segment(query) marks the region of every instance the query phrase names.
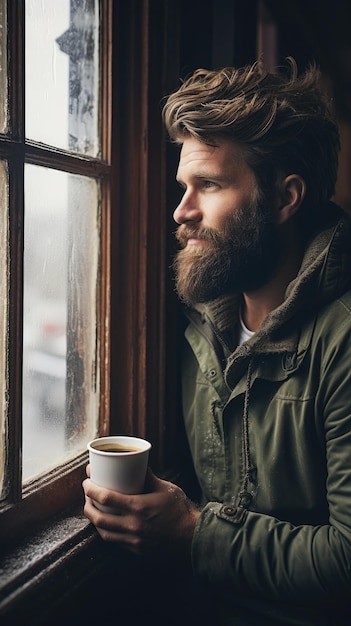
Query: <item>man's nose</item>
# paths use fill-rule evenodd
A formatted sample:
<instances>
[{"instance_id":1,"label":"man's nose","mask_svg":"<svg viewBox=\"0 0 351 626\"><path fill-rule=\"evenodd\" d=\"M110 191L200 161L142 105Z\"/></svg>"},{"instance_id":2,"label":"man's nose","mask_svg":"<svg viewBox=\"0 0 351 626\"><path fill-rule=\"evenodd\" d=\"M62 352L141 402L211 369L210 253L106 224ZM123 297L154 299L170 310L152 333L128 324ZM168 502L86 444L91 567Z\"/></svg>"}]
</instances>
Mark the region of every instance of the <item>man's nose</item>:
<instances>
[{"instance_id":1,"label":"man's nose","mask_svg":"<svg viewBox=\"0 0 351 626\"><path fill-rule=\"evenodd\" d=\"M187 191L184 195L178 207L174 210L173 218L176 223L181 224L188 222L199 222L202 218L202 214L195 197Z\"/></svg>"}]
</instances>

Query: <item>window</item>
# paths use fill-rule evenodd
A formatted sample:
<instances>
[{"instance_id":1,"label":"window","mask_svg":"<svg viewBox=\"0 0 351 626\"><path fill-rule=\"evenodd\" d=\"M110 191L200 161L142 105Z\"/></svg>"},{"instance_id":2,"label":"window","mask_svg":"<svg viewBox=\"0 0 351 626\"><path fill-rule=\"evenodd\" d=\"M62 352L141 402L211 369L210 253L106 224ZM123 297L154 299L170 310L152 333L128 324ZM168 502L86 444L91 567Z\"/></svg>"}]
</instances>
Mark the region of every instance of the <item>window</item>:
<instances>
[{"instance_id":1,"label":"window","mask_svg":"<svg viewBox=\"0 0 351 626\"><path fill-rule=\"evenodd\" d=\"M166 458L178 453L174 445L176 425L175 376L165 373L175 370L177 339L173 331L176 314L176 300L168 272L173 245L172 198L166 199L166 140L161 118L161 99L179 83L174 39L163 36L173 29L178 9L174 2L90 0L0 0L0 195L0 282L2 311L0 326L0 539L31 529L75 502L82 513L83 495L81 484L87 460L86 442L97 429L100 434L117 433L142 435L153 442L151 464L155 472L163 470ZM33 419L39 422L40 452L32 449ZM166 299L170 292L170 302L166 325Z\"/></svg>"},{"instance_id":2,"label":"window","mask_svg":"<svg viewBox=\"0 0 351 626\"><path fill-rule=\"evenodd\" d=\"M32 0L0 1L0 282L2 310L0 326L0 459L1 533L6 535L29 522L51 514L75 497L80 489L86 458L86 443L98 433L106 433L108 428L107 411L109 354L107 337L109 313L109 216L111 179L110 148L110 55L111 3L107 0Z\"/></svg>"}]
</instances>

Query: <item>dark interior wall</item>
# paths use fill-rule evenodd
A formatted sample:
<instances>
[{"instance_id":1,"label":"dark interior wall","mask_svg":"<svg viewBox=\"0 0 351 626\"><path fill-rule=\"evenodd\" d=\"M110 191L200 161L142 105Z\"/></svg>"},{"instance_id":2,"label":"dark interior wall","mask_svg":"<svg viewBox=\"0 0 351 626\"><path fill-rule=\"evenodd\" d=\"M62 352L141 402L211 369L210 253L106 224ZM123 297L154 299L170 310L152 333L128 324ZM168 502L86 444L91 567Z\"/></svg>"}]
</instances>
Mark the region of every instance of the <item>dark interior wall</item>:
<instances>
[{"instance_id":1,"label":"dark interior wall","mask_svg":"<svg viewBox=\"0 0 351 626\"><path fill-rule=\"evenodd\" d=\"M325 75L327 84L333 98L333 104L339 122L341 139L341 149L339 157L339 168L336 188L335 199L346 210L351 214L351 179L350 175L351 163L351 48L350 25L350 0L344 0L287 0L263 0L277 28L277 45L279 56L279 61L290 55L294 56L301 70L311 60L316 61Z\"/></svg>"},{"instance_id":2,"label":"dark interior wall","mask_svg":"<svg viewBox=\"0 0 351 626\"><path fill-rule=\"evenodd\" d=\"M237 0L178 0L180 32L179 30L179 75L183 78L197 68L213 69L230 65L242 65L256 60L256 28L258 4L258 0L248 0L244 2Z\"/></svg>"},{"instance_id":3,"label":"dark interior wall","mask_svg":"<svg viewBox=\"0 0 351 626\"><path fill-rule=\"evenodd\" d=\"M278 26L279 50L280 57L283 58L288 55L293 55L299 63L303 65L309 60L314 59L331 79L339 116L351 122L351 48L350 25L350 0L295 0L291 2L287 0L265 0L265 4L269 9Z\"/></svg>"}]
</instances>

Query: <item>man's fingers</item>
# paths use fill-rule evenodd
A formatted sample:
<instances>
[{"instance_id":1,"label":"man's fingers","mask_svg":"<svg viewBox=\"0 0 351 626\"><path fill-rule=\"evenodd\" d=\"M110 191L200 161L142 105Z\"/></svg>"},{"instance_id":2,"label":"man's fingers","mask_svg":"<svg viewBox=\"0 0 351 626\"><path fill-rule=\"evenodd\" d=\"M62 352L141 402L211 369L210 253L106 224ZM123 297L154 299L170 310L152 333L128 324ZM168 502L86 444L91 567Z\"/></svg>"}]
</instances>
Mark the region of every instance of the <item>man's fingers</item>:
<instances>
[{"instance_id":1,"label":"man's fingers","mask_svg":"<svg viewBox=\"0 0 351 626\"><path fill-rule=\"evenodd\" d=\"M130 497L111 490L105 489L95 484L91 479L87 478L83 483L83 488L86 496L97 502L103 506L112 507L118 512L122 514L130 510Z\"/></svg>"},{"instance_id":2,"label":"man's fingers","mask_svg":"<svg viewBox=\"0 0 351 626\"><path fill-rule=\"evenodd\" d=\"M96 528L101 538L105 541L114 542L136 554L141 553L140 529L135 525L135 521L127 515L110 514L105 512L101 512L94 504L93 500L87 495L84 509L84 514Z\"/></svg>"}]
</instances>

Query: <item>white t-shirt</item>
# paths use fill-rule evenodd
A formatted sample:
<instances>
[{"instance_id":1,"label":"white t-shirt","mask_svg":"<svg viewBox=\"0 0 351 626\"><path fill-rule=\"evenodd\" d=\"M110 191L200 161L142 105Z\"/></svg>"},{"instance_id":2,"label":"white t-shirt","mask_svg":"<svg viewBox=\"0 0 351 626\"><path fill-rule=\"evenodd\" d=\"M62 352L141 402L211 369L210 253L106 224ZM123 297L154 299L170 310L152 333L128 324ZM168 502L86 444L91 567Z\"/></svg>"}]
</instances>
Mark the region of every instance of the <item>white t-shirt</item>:
<instances>
[{"instance_id":1,"label":"white t-shirt","mask_svg":"<svg viewBox=\"0 0 351 626\"><path fill-rule=\"evenodd\" d=\"M250 331L245 325L243 321L240 312L239 321L240 321L239 334L238 341L239 339L239 345L243 344L243 343L249 339L255 334L254 331Z\"/></svg>"}]
</instances>

